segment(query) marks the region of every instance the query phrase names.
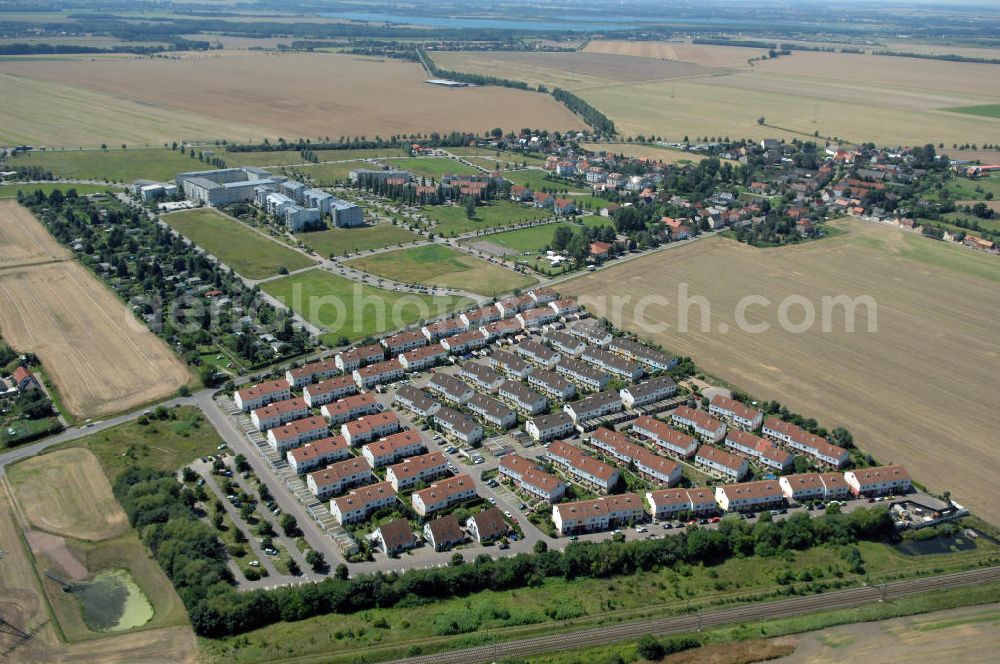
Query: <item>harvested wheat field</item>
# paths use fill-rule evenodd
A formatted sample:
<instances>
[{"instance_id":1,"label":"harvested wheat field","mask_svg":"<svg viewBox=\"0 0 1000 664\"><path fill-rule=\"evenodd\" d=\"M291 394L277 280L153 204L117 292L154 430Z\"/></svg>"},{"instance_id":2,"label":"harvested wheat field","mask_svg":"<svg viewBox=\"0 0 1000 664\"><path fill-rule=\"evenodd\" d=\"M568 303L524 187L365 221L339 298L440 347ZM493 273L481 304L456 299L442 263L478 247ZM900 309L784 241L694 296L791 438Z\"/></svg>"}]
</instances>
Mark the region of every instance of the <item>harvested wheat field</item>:
<instances>
[{"instance_id":1,"label":"harvested wheat field","mask_svg":"<svg viewBox=\"0 0 1000 664\"><path fill-rule=\"evenodd\" d=\"M48 533L92 541L99 541L115 537L123 533L128 526L126 517L113 495L110 484L94 454L83 448L70 448L39 456L33 457L14 466L8 471L21 511L31 526Z\"/></svg>"},{"instance_id":2,"label":"harvested wheat field","mask_svg":"<svg viewBox=\"0 0 1000 664\"><path fill-rule=\"evenodd\" d=\"M850 221L837 222L845 234L797 246L761 250L716 236L666 250L566 282L559 291L579 295L590 311L656 341L675 354L691 356L702 369L762 399L775 399L829 428L848 427L860 447L872 453L879 462L905 463L916 480L939 492L946 490L985 518L1000 522L1000 499L995 489L995 470L1000 464L996 435L1000 423L995 397L1000 387L1000 353L995 344L1000 335L1000 263L994 257L935 242L891 228ZM877 331L869 333L867 308L857 307L855 333L846 333L844 307L833 308L828 333L821 330L823 296L871 296L876 303ZM787 296L803 296L816 310L816 323L802 334L779 328L778 307ZM700 306L689 307L689 331L678 332L678 283L687 283L689 296L705 296L710 307L708 331L702 331ZM760 334L737 329L736 305L747 295L765 296L771 304L756 303L745 312L749 324L768 323L771 329ZM671 305L636 308L637 299L654 293L670 298ZM803 321L803 305L795 304L786 315L793 324ZM635 319L672 326L654 333ZM611 297L631 298L614 311Z\"/></svg>"},{"instance_id":3,"label":"harvested wheat field","mask_svg":"<svg viewBox=\"0 0 1000 664\"><path fill-rule=\"evenodd\" d=\"M768 53L763 49L718 45L694 44L686 42L596 40L590 42L582 51L586 53L596 53L682 61L710 67L739 68L749 67L748 60Z\"/></svg>"},{"instance_id":4,"label":"harvested wheat field","mask_svg":"<svg viewBox=\"0 0 1000 664\"><path fill-rule=\"evenodd\" d=\"M64 260L70 257L70 251L56 242L41 224L37 223L29 210L11 201L0 201L0 269L32 264Z\"/></svg>"},{"instance_id":5,"label":"harvested wheat field","mask_svg":"<svg viewBox=\"0 0 1000 664\"><path fill-rule=\"evenodd\" d=\"M497 87L445 88L424 83L427 77L419 64L326 53L290 54L244 52L226 57L198 59L143 59L0 62L0 83L18 99L17 106L6 108L0 141L35 141L47 144L119 144L130 134L132 142L166 141L181 138L225 137L237 141L260 140L265 137L369 136L423 132L482 131L484 127L564 129L581 126L581 121L548 95ZM114 112L107 122L87 110L106 106ZM89 96L74 102L77 90ZM87 120L77 128L80 117Z\"/></svg>"},{"instance_id":6,"label":"harvested wheat field","mask_svg":"<svg viewBox=\"0 0 1000 664\"><path fill-rule=\"evenodd\" d=\"M89 272L75 261L65 261L8 268L0 264L0 332L16 350L36 353L41 359L48 375L58 389L63 405L73 415L79 417L100 416L129 409L169 395L190 379L188 370L165 344L136 319L126 307ZM57 255L62 248L27 211L10 213L8 207L21 208L14 202L0 200L0 236L5 238L10 255L38 253Z\"/></svg>"}]
</instances>

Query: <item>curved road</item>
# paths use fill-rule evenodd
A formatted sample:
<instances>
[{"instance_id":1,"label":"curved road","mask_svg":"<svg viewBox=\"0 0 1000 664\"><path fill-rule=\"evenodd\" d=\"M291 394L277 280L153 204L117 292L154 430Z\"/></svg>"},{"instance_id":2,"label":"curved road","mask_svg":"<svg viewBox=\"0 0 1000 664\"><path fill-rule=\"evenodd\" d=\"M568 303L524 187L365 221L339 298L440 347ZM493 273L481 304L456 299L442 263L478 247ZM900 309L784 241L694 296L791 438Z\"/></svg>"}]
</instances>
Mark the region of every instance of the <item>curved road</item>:
<instances>
[{"instance_id":1,"label":"curved road","mask_svg":"<svg viewBox=\"0 0 1000 664\"><path fill-rule=\"evenodd\" d=\"M710 612L589 628L583 630L537 637L395 660L396 664L469 664L477 662L493 662L505 657L530 656L545 652L561 651L608 644L638 638L647 634L661 635L692 631L746 621L798 616L802 614L835 609L852 608L929 591L969 586L1000 580L1000 567L990 567L940 576L893 582L880 587L870 586L755 604Z\"/></svg>"}]
</instances>

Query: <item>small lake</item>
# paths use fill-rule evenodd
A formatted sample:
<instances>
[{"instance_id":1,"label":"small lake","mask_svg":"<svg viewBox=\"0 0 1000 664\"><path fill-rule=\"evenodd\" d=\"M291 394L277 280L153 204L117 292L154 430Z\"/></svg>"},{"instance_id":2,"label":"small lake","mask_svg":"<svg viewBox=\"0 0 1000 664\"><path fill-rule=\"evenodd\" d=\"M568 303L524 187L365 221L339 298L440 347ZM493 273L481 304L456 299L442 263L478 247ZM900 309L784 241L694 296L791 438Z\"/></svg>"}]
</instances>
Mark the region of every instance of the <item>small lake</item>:
<instances>
[{"instance_id":1,"label":"small lake","mask_svg":"<svg viewBox=\"0 0 1000 664\"><path fill-rule=\"evenodd\" d=\"M359 12L322 13L324 17L345 19L353 21L380 23L392 23L400 25L425 26L440 28L520 30L537 31L591 31L605 29L631 29L640 27L645 24L642 20L629 17L603 17L590 21L568 20L526 20L439 16L412 16L399 14Z\"/></svg>"},{"instance_id":2,"label":"small lake","mask_svg":"<svg viewBox=\"0 0 1000 664\"><path fill-rule=\"evenodd\" d=\"M961 536L940 536L929 540L905 540L895 546L896 550L905 555L913 556L935 554L944 554L976 549L976 543L968 538Z\"/></svg>"},{"instance_id":3,"label":"small lake","mask_svg":"<svg viewBox=\"0 0 1000 664\"><path fill-rule=\"evenodd\" d=\"M148 599L126 570L113 569L100 572L90 581L79 585L72 591L73 596L79 601L82 608L84 621L92 630L100 632L114 632L127 630L144 625L153 617L153 608Z\"/></svg>"}]
</instances>

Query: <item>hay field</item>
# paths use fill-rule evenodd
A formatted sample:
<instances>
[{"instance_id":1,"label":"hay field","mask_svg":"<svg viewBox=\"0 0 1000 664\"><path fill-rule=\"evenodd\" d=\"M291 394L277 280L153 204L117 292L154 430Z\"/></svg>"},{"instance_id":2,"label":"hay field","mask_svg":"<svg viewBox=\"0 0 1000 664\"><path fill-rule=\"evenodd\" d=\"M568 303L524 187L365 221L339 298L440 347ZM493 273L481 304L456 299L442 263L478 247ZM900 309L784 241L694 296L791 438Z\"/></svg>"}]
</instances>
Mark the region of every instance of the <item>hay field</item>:
<instances>
[{"instance_id":1,"label":"hay field","mask_svg":"<svg viewBox=\"0 0 1000 664\"><path fill-rule=\"evenodd\" d=\"M670 297L671 306L653 306L644 314L648 320L669 323L672 327L656 334L640 332L678 355L691 355L703 369L763 399L776 399L829 428L844 426L852 431L859 446L883 462L904 462L916 479L936 491L951 490L956 499L994 522L998 521L995 469L1000 466L1000 449L994 444L1000 416L995 406L1000 382L1000 357L994 341L1000 337L1000 323L995 314L1000 302L1000 263L993 257L909 235L891 228L846 221L837 224L848 232L836 237L793 247L760 250L715 237L638 259L560 284L559 291L579 296L597 316L608 312L605 296L630 296L619 314L608 313L616 323L636 330L636 298L655 293ZM830 332L789 333L777 327L777 306L786 295L802 295L815 305L819 320L821 296L870 295L877 301L877 333L868 334L864 308L858 310L857 333L845 333L843 309L835 308ZM688 282L690 295L705 295L711 307L709 332L701 332L699 307L691 307L689 332L678 333L677 283ZM773 302L769 307L752 306L746 315L749 323L770 322L771 330L760 335L737 330L734 312L742 296L762 294ZM801 308L795 306L788 317L800 322Z\"/></svg>"},{"instance_id":2,"label":"hay field","mask_svg":"<svg viewBox=\"0 0 1000 664\"><path fill-rule=\"evenodd\" d=\"M70 251L55 241L45 228L37 222L27 209L13 201L0 201L0 270L25 265L66 260L71 257Z\"/></svg>"},{"instance_id":3,"label":"hay field","mask_svg":"<svg viewBox=\"0 0 1000 664\"><path fill-rule=\"evenodd\" d=\"M504 88L446 89L424 83L425 74L418 64L322 53L290 54L240 52L229 56L198 59L140 59L0 62L0 84L12 101L5 106L5 121L0 133L0 143L30 142L47 145L88 145L154 142L199 138L244 141L273 137L380 135L421 132L482 131L484 127L519 128L525 126L560 130L581 125L577 118L549 96Z\"/></svg>"},{"instance_id":4,"label":"hay field","mask_svg":"<svg viewBox=\"0 0 1000 664\"><path fill-rule=\"evenodd\" d=\"M130 311L85 268L71 260L13 268L10 263L0 265L0 331L15 349L37 353L70 414L77 417L100 416L129 409L173 393L191 377L187 369L163 342L133 317ZM28 212L12 201L0 201L0 229L8 255L41 255L64 256L61 247Z\"/></svg>"},{"instance_id":5,"label":"hay field","mask_svg":"<svg viewBox=\"0 0 1000 664\"><path fill-rule=\"evenodd\" d=\"M768 50L732 46L693 44L686 42L595 40L589 43L583 52L682 61L710 67L739 68L749 67L748 60L766 54Z\"/></svg>"},{"instance_id":6,"label":"hay field","mask_svg":"<svg viewBox=\"0 0 1000 664\"><path fill-rule=\"evenodd\" d=\"M122 534L128 527L126 516L112 494L111 486L94 454L84 448L74 447L31 458L12 467L8 473L19 504L28 522L35 528L53 534L91 541L109 539Z\"/></svg>"}]
</instances>

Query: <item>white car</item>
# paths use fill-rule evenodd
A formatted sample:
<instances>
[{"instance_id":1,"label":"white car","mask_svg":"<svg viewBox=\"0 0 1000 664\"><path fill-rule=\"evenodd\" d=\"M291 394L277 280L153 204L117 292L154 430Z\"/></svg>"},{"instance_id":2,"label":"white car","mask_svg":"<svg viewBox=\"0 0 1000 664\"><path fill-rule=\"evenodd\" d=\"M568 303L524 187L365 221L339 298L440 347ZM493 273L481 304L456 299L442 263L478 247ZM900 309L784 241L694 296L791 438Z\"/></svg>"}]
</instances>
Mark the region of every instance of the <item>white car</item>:
<instances>
[{"instance_id":1,"label":"white car","mask_svg":"<svg viewBox=\"0 0 1000 664\"><path fill-rule=\"evenodd\" d=\"M252 567L258 567L260 566L260 562L257 560L253 560L249 562L249 565Z\"/></svg>"},{"instance_id":2,"label":"white car","mask_svg":"<svg viewBox=\"0 0 1000 664\"><path fill-rule=\"evenodd\" d=\"M513 515L512 514L509 510L505 510L504 513L505 516L509 518L512 518Z\"/></svg>"},{"instance_id":3,"label":"white car","mask_svg":"<svg viewBox=\"0 0 1000 664\"><path fill-rule=\"evenodd\" d=\"M644 526L640 526L636 528L636 532L639 533L643 533L647 532L647 528Z\"/></svg>"},{"instance_id":4,"label":"white car","mask_svg":"<svg viewBox=\"0 0 1000 664\"><path fill-rule=\"evenodd\" d=\"M491 496L487 499L490 503L495 505L497 502L496 498Z\"/></svg>"}]
</instances>

